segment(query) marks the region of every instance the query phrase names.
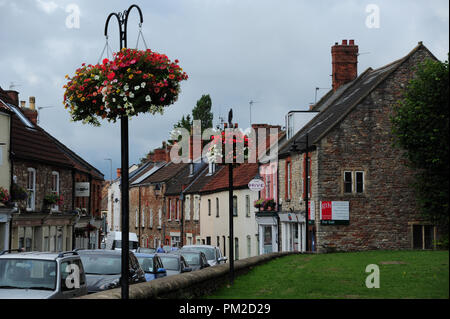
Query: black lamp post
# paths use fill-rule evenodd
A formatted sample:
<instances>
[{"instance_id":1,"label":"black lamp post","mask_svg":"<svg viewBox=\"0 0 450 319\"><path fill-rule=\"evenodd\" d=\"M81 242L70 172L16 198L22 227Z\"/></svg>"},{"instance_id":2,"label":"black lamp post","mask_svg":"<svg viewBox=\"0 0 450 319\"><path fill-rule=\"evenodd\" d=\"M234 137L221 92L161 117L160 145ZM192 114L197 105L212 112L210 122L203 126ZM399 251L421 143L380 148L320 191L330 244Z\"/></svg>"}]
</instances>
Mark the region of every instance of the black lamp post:
<instances>
[{"instance_id":1,"label":"black lamp post","mask_svg":"<svg viewBox=\"0 0 450 319\"><path fill-rule=\"evenodd\" d=\"M306 155L307 153L305 164L305 191L306 195L305 202L305 223L306 227L305 245L306 251L308 251L309 233L308 229L309 223L309 217L308 213L309 207L309 158L308 154L309 142L309 135L310 134L306 133L306 141L304 142L299 142L306 144ZM294 140L294 142L291 147L290 150L291 153L297 153L299 150L297 145L297 141Z\"/></svg>"},{"instance_id":2,"label":"black lamp post","mask_svg":"<svg viewBox=\"0 0 450 319\"><path fill-rule=\"evenodd\" d=\"M128 281L129 275L129 212L129 180L128 165L129 161L128 118L126 115L122 115L121 118L121 193L122 199L121 203L122 223L122 248L121 271L121 295L122 299L129 299L129 285ZM114 16L117 19L119 27L120 45L120 50L127 47L127 28L129 13L135 7L138 11L140 16L140 24L143 24L143 15L141 9L136 5L131 5L127 11L116 13L111 13L106 20L105 29L105 36L108 37L108 27L110 19Z\"/></svg>"},{"instance_id":3,"label":"black lamp post","mask_svg":"<svg viewBox=\"0 0 450 319\"><path fill-rule=\"evenodd\" d=\"M231 161L228 165L229 175L229 248L230 254L229 252L230 258L230 284L234 284L234 225L234 214L233 187L234 189L233 180L233 156L231 156ZM232 121L233 115L232 108L229 113L228 120L229 129L233 129L233 125ZM232 154L234 154L235 145L233 143L233 149Z\"/></svg>"}]
</instances>

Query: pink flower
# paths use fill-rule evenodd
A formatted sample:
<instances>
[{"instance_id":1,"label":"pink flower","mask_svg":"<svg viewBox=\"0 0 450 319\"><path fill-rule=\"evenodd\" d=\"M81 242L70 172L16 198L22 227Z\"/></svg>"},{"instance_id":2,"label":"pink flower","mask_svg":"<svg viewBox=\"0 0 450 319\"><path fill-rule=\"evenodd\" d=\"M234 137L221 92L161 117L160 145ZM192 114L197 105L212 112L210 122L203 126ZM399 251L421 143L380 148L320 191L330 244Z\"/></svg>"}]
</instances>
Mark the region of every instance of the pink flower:
<instances>
[{"instance_id":1,"label":"pink flower","mask_svg":"<svg viewBox=\"0 0 450 319\"><path fill-rule=\"evenodd\" d=\"M114 79L115 75L115 74L116 73L113 72L109 73L107 77L110 81Z\"/></svg>"}]
</instances>

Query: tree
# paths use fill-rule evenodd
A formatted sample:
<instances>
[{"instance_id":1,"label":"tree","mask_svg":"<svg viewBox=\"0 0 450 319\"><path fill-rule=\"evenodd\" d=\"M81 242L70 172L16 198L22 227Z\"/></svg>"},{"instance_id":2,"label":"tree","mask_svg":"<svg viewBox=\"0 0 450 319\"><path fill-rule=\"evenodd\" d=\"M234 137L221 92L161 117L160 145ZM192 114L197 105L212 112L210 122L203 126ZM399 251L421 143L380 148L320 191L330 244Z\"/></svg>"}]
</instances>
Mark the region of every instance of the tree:
<instances>
[{"instance_id":1,"label":"tree","mask_svg":"<svg viewBox=\"0 0 450 319\"><path fill-rule=\"evenodd\" d=\"M207 95L202 95L202 96L197 102L196 106L192 111L193 119L196 120L201 120L202 131L202 133L205 129L212 128L213 122L213 113L211 112L212 106L212 102L210 97L209 94Z\"/></svg>"},{"instance_id":2,"label":"tree","mask_svg":"<svg viewBox=\"0 0 450 319\"><path fill-rule=\"evenodd\" d=\"M448 61L442 62L429 59L418 67L414 78L407 87L403 98L394 109L394 114L391 118L394 137L396 146L405 150L405 155L409 162L411 167L417 170L415 183L416 197L424 217L433 223L443 226L448 231L449 213L449 163L449 145L448 141L449 131L449 66Z\"/></svg>"}]
</instances>

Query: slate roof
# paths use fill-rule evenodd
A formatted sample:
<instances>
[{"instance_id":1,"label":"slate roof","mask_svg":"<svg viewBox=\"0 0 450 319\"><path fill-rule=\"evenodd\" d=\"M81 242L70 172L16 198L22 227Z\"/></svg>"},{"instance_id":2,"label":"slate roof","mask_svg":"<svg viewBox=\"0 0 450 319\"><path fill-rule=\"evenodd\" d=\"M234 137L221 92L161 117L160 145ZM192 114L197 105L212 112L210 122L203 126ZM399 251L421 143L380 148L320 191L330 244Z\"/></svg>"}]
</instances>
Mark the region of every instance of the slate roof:
<instances>
[{"instance_id":1,"label":"slate roof","mask_svg":"<svg viewBox=\"0 0 450 319\"><path fill-rule=\"evenodd\" d=\"M205 168L195 180L186 188L184 193L187 194L193 194L200 193L203 188L223 169L224 169L224 166L220 165L222 166L216 166L216 169L214 173L210 175L209 172L209 168L207 165Z\"/></svg>"},{"instance_id":2,"label":"slate roof","mask_svg":"<svg viewBox=\"0 0 450 319\"><path fill-rule=\"evenodd\" d=\"M287 156L294 141L296 141L299 150L304 151L305 147L306 135L308 134L309 145L315 144L324 136L336 125L340 122L366 97L416 51L422 47L426 49L420 41L419 43L409 54L402 58L380 68L375 70L369 68L351 82L339 88L336 92L330 91L314 106L313 110L317 110L321 111L317 115L289 140L280 146L279 153L280 157Z\"/></svg>"},{"instance_id":3,"label":"slate roof","mask_svg":"<svg viewBox=\"0 0 450 319\"><path fill-rule=\"evenodd\" d=\"M73 165L72 161L58 148L54 142L43 129L36 125L32 128L28 127L21 121L17 115L13 115L11 118L11 151L14 158L19 158L25 160L35 161L62 166L72 167ZM14 107L11 104L10 107Z\"/></svg>"},{"instance_id":4,"label":"slate roof","mask_svg":"<svg viewBox=\"0 0 450 319\"><path fill-rule=\"evenodd\" d=\"M189 165L184 163L176 164L172 162L169 162L161 168L158 171L142 181L141 184L158 183L165 182L176 175L180 170Z\"/></svg>"},{"instance_id":5,"label":"slate roof","mask_svg":"<svg viewBox=\"0 0 450 319\"><path fill-rule=\"evenodd\" d=\"M203 162L201 163L194 163L194 174L190 176L190 164L186 165L174 176L166 183L167 187L164 195L178 195L188 186L193 183L196 179L204 170L208 165L207 163Z\"/></svg>"}]
</instances>

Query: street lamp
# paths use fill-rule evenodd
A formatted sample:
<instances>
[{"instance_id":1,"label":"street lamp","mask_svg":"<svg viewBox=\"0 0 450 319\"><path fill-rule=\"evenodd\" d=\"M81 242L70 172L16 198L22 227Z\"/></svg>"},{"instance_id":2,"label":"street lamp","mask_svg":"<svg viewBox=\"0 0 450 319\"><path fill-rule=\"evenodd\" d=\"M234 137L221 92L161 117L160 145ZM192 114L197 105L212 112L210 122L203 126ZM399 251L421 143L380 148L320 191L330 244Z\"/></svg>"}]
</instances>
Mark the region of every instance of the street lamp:
<instances>
[{"instance_id":1,"label":"street lamp","mask_svg":"<svg viewBox=\"0 0 450 319\"><path fill-rule=\"evenodd\" d=\"M306 251L308 250L309 234L308 228L309 220L308 209L309 211L309 158L308 154L309 142L309 135L310 134L306 133L306 141L304 142L299 142L306 145L306 152L305 171L305 190L306 194L305 203L305 220L306 230L305 243ZM294 142L291 147L289 151L292 153L297 153L299 150L297 143L297 142L294 138Z\"/></svg>"},{"instance_id":2,"label":"street lamp","mask_svg":"<svg viewBox=\"0 0 450 319\"><path fill-rule=\"evenodd\" d=\"M129 299L129 286L128 282L129 274L129 216L128 212L129 208L129 174L128 170L129 156L128 123L128 115L122 115L121 118L121 193L122 199L121 203L122 223L122 238L121 281L121 295L122 299ZM140 27L143 22L143 15L141 9L136 5L131 5L127 11L116 13L110 13L106 21L104 35L108 38L108 27L110 19L113 17L117 18L119 28L120 46L120 50L127 47L127 29L129 13L134 7L138 10L140 17Z\"/></svg>"},{"instance_id":3,"label":"street lamp","mask_svg":"<svg viewBox=\"0 0 450 319\"><path fill-rule=\"evenodd\" d=\"M233 208L234 210L233 199L233 155L232 160L228 165L229 175L229 234L230 268L230 284L233 284L234 280L234 215ZM229 129L233 129L233 125L232 121L233 115L232 108L229 113L228 120ZM233 146L233 154L234 152L234 144Z\"/></svg>"}]
</instances>

